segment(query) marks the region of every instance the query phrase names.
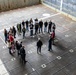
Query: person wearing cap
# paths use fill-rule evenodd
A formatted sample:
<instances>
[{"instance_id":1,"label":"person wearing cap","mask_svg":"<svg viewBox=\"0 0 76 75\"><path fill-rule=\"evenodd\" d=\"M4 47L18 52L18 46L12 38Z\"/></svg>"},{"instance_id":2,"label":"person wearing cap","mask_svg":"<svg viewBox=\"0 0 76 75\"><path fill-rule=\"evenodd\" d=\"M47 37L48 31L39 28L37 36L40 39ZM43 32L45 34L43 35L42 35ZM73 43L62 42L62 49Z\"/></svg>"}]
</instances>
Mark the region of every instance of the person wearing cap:
<instances>
[{"instance_id":1,"label":"person wearing cap","mask_svg":"<svg viewBox=\"0 0 76 75\"><path fill-rule=\"evenodd\" d=\"M37 45L37 53L41 53L41 48L43 44L41 40L39 39L41 38L38 38Z\"/></svg>"}]
</instances>

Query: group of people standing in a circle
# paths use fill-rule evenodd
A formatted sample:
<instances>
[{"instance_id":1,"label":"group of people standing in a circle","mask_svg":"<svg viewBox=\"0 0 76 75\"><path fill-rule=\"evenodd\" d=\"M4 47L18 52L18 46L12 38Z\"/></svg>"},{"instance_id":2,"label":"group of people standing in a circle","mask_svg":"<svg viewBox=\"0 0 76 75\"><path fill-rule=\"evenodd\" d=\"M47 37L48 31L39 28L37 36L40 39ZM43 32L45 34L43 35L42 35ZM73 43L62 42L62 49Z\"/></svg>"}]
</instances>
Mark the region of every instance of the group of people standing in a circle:
<instances>
[{"instance_id":1,"label":"group of people standing in a circle","mask_svg":"<svg viewBox=\"0 0 76 75\"><path fill-rule=\"evenodd\" d=\"M34 21L32 18L28 21L29 20L23 21L21 22L23 23L17 24L17 29L19 36L22 32L23 36L24 39L26 35L27 34L25 33L30 31L30 36L33 36L40 33L45 33L46 32L50 33L51 31L55 31L56 28L55 23L54 23L50 20L48 23L47 21L43 22L42 20L38 20L37 17Z\"/></svg>"},{"instance_id":2,"label":"group of people standing in a circle","mask_svg":"<svg viewBox=\"0 0 76 75\"><path fill-rule=\"evenodd\" d=\"M25 33L30 31L30 36L32 36L36 35L40 33L45 33L46 32L50 34L50 38L48 42L49 43L48 46L48 51L51 51L52 49L52 44L54 44L55 32L56 27L55 23L54 23L50 20L48 23L47 21L43 22L42 20L38 20L37 18L34 20L32 20L32 18L28 21L29 20L23 21L21 22L23 23L17 24L16 28L15 26L11 27L10 28L9 30L5 29L4 30L5 43L7 43L10 55L11 54L12 54L16 52L17 49L17 53L19 57L20 55L22 59L24 62L28 62L25 60L26 53L23 44L22 46L22 42L16 41L15 40L17 32L19 36L20 35L22 34L23 35L23 39L24 39L26 35L27 34ZM41 53L41 48L43 44L40 38L38 38L37 45L37 53Z\"/></svg>"}]
</instances>

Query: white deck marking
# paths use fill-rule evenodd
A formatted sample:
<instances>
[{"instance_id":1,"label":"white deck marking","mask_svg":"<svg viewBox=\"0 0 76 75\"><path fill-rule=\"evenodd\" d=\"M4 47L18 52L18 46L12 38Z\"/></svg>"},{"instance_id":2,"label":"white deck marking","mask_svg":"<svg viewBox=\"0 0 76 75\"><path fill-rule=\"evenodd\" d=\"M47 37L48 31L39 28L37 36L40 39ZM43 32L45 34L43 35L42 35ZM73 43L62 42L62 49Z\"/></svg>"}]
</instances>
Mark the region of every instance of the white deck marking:
<instances>
[{"instance_id":1,"label":"white deck marking","mask_svg":"<svg viewBox=\"0 0 76 75\"><path fill-rule=\"evenodd\" d=\"M42 68L46 68L46 65L44 64L41 65Z\"/></svg>"},{"instance_id":2,"label":"white deck marking","mask_svg":"<svg viewBox=\"0 0 76 75\"><path fill-rule=\"evenodd\" d=\"M27 75L26 73L25 75Z\"/></svg>"},{"instance_id":3,"label":"white deck marking","mask_svg":"<svg viewBox=\"0 0 76 75\"><path fill-rule=\"evenodd\" d=\"M16 59L17 58L12 58L11 61L15 61Z\"/></svg>"},{"instance_id":4,"label":"white deck marking","mask_svg":"<svg viewBox=\"0 0 76 75\"><path fill-rule=\"evenodd\" d=\"M68 51L71 53L73 53L75 51L72 49Z\"/></svg>"},{"instance_id":5,"label":"white deck marking","mask_svg":"<svg viewBox=\"0 0 76 75\"><path fill-rule=\"evenodd\" d=\"M69 37L69 35L65 35L65 37Z\"/></svg>"},{"instance_id":6,"label":"white deck marking","mask_svg":"<svg viewBox=\"0 0 76 75\"><path fill-rule=\"evenodd\" d=\"M0 75L9 75L9 74L4 65L1 59L0 60Z\"/></svg>"},{"instance_id":7,"label":"white deck marking","mask_svg":"<svg viewBox=\"0 0 76 75\"><path fill-rule=\"evenodd\" d=\"M29 52L28 50L28 54L31 54L32 53L31 49Z\"/></svg>"},{"instance_id":8,"label":"white deck marking","mask_svg":"<svg viewBox=\"0 0 76 75\"><path fill-rule=\"evenodd\" d=\"M32 68L33 71L36 71L34 70L36 69Z\"/></svg>"},{"instance_id":9,"label":"white deck marking","mask_svg":"<svg viewBox=\"0 0 76 75\"><path fill-rule=\"evenodd\" d=\"M48 17L46 16L50 17L51 15L47 13L44 13L43 16Z\"/></svg>"},{"instance_id":10,"label":"white deck marking","mask_svg":"<svg viewBox=\"0 0 76 75\"><path fill-rule=\"evenodd\" d=\"M3 46L3 49L7 48L7 46Z\"/></svg>"},{"instance_id":11,"label":"white deck marking","mask_svg":"<svg viewBox=\"0 0 76 75\"><path fill-rule=\"evenodd\" d=\"M55 57L59 60L61 59L61 56L59 56Z\"/></svg>"}]
</instances>

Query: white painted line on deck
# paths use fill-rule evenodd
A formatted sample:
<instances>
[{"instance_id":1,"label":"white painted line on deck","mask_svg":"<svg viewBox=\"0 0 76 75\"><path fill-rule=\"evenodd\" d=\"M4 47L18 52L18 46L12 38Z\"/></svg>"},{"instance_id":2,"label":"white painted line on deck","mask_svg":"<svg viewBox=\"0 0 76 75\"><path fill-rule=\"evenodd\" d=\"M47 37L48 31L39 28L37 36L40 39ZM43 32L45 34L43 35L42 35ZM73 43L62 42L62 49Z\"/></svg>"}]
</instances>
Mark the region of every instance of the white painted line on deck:
<instances>
[{"instance_id":1,"label":"white painted line on deck","mask_svg":"<svg viewBox=\"0 0 76 75\"><path fill-rule=\"evenodd\" d=\"M4 64L3 63L0 58L0 65Z\"/></svg>"},{"instance_id":2,"label":"white painted line on deck","mask_svg":"<svg viewBox=\"0 0 76 75\"><path fill-rule=\"evenodd\" d=\"M4 65L1 59L0 60L0 75L9 75L9 74Z\"/></svg>"},{"instance_id":3,"label":"white painted line on deck","mask_svg":"<svg viewBox=\"0 0 76 75\"><path fill-rule=\"evenodd\" d=\"M53 15L41 18L38 20L42 20L53 17L58 15L62 13L56 13L58 14L53 14Z\"/></svg>"}]
</instances>

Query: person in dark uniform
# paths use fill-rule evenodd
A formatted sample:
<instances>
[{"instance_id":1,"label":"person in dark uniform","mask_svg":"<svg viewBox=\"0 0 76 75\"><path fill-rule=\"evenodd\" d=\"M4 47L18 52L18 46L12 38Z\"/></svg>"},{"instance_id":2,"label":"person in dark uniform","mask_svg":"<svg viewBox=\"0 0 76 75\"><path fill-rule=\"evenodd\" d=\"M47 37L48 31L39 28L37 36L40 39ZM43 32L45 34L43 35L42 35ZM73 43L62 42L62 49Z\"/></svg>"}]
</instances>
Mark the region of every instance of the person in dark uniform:
<instances>
[{"instance_id":1,"label":"person in dark uniform","mask_svg":"<svg viewBox=\"0 0 76 75\"><path fill-rule=\"evenodd\" d=\"M25 34L26 30L24 26L22 30L23 34L23 40L25 38Z\"/></svg>"},{"instance_id":2,"label":"person in dark uniform","mask_svg":"<svg viewBox=\"0 0 76 75\"><path fill-rule=\"evenodd\" d=\"M38 32L39 23L35 23L35 36Z\"/></svg>"},{"instance_id":3,"label":"person in dark uniform","mask_svg":"<svg viewBox=\"0 0 76 75\"><path fill-rule=\"evenodd\" d=\"M6 33L8 33L6 29L4 29L4 31L5 43L7 43L8 37L7 39L8 34Z\"/></svg>"},{"instance_id":4,"label":"person in dark uniform","mask_svg":"<svg viewBox=\"0 0 76 75\"><path fill-rule=\"evenodd\" d=\"M16 37L16 29L13 25L12 31L13 29L13 33L15 39Z\"/></svg>"},{"instance_id":5,"label":"person in dark uniform","mask_svg":"<svg viewBox=\"0 0 76 75\"><path fill-rule=\"evenodd\" d=\"M48 21L44 22L44 32L48 31L47 30L48 22L46 22Z\"/></svg>"},{"instance_id":6,"label":"person in dark uniform","mask_svg":"<svg viewBox=\"0 0 76 75\"><path fill-rule=\"evenodd\" d=\"M22 40L19 44L20 49L22 46Z\"/></svg>"},{"instance_id":7,"label":"person in dark uniform","mask_svg":"<svg viewBox=\"0 0 76 75\"><path fill-rule=\"evenodd\" d=\"M50 38L48 42L48 51L50 51L51 50L52 52L52 36L50 34Z\"/></svg>"},{"instance_id":8,"label":"person in dark uniform","mask_svg":"<svg viewBox=\"0 0 76 75\"><path fill-rule=\"evenodd\" d=\"M21 34L22 27L21 26L21 22L19 25L19 31Z\"/></svg>"},{"instance_id":9,"label":"person in dark uniform","mask_svg":"<svg viewBox=\"0 0 76 75\"><path fill-rule=\"evenodd\" d=\"M43 32L42 30L43 26L43 21L41 21L43 20L39 21L39 34L41 30L42 34Z\"/></svg>"},{"instance_id":10,"label":"person in dark uniform","mask_svg":"<svg viewBox=\"0 0 76 75\"><path fill-rule=\"evenodd\" d=\"M22 25L24 28L25 24L24 19L22 22Z\"/></svg>"},{"instance_id":11,"label":"person in dark uniform","mask_svg":"<svg viewBox=\"0 0 76 75\"><path fill-rule=\"evenodd\" d=\"M25 23L26 23L26 29L28 32L29 28L28 30L28 25L29 23L27 19Z\"/></svg>"},{"instance_id":12,"label":"person in dark uniform","mask_svg":"<svg viewBox=\"0 0 76 75\"><path fill-rule=\"evenodd\" d=\"M30 36L33 36L33 23L31 23L30 26Z\"/></svg>"},{"instance_id":13,"label":"person in dark uniform","mask_svg":"<svg viewBox=\"0 0 76 75\"><path fill-rule=\"evenodd\" d=\"M18 57L20 53L20 45L18 41L16 41L15 44L17 51Z\"/></svg>"},{"instance_id":14,"label":"person in dark uniform","mask_svg":"<svg viewBox=\"0 0 76 75\"><path fill-rule=\"evenodd\" d=\"M26 60L26 53L23 45L20 50L21 60L22 58L23 63L24 63L28 62Z\"/></svg>"},{"instance_id":15,"label":"person in dark uniform","mask_svg":"<svg viewBox=\"0 0 76 75\"><path fill-rule=\"evenodd\" d=\"M52 32L51 31L52 23L50 20L48 27L48 33Z\"/></svg>"},{"instance_id":16,"label":"person in dark uniform","mask_svg":"<svg viewBox=\"0 0 76 75\"><path fill-rule=\"evenodd\" d=\"M53 27L52 27L55 34L55 32L56 27L55 23L52 23Z\"/></svg>"},{"instance_id":17,"label":"person in dark uniform","mask_svg":"<svg viewBox=\"0 0 76 75\"><path fill-rule=\"evenodd\" d=\"M38 38L37 45L37 53L41 53L41 48L43 44L41 40L39 39L41 38Z\"/></svg>"}]
</instances>

